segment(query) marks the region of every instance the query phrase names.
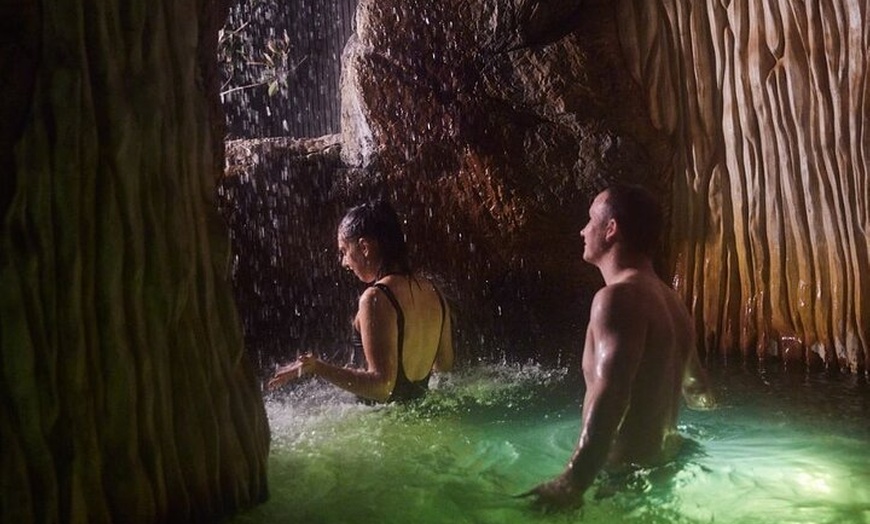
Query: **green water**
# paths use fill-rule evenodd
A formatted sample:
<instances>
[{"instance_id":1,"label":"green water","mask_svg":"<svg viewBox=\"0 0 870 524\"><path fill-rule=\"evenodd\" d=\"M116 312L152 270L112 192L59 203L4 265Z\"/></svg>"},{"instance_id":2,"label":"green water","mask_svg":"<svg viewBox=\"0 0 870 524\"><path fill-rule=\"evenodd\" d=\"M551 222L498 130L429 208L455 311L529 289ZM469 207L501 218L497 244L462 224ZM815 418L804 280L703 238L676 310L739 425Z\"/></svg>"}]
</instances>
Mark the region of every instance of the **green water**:
<instances>
[{"instance_id":1,"label":"green water","mask_svg":"<svg viewBox=\"0 0 870 524\"><path fill-rule=\"evenodd\" d=\"M484 366L441 380L425 403L412 409L405 406L368 407L327 385L312 380L266 401L273 435L270 463L270 501L234 519L232 523L466 523L565 522L606 523L622 522L809 523L870 523L870 402L867 387L853 378L832 379L749 373L713 376L723 408L708 412L683 411L679 430L696 442L695 451L671 466L639 472L625 490L598 500L592 488L581 511L546 516L531 509L527 501L511 497L560 472L577 439L582 385L578 378L559 370L503 365Z\"/></svg>"}]
</instances>

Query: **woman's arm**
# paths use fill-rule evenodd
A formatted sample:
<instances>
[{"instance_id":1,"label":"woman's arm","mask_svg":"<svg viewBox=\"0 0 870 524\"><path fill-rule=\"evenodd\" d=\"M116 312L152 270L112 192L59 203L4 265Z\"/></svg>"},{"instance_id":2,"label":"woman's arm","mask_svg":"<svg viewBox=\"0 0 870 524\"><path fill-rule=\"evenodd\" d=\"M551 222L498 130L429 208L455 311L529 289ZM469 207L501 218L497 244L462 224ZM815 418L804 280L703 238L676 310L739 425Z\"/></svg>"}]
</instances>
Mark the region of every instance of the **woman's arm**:
<instances>
[{"instance_id":1,"label":"woman's arm","mask_svg":"<svg viewBox=\"0 0 870 524\"><path fill-rule=\"evenodd\" d=\"M395 311L387 298L375 288L369 288L360 296L359 307L355 323L360 332L367 365L367 369L346 368L333 365L312 357L308 359L309 365L303 364L303 373L308 373L322 377L337 386L359 396L382 402L387 400L392 392L397 372L397 342L398 336Z\"/></svg>"}]
</instances>

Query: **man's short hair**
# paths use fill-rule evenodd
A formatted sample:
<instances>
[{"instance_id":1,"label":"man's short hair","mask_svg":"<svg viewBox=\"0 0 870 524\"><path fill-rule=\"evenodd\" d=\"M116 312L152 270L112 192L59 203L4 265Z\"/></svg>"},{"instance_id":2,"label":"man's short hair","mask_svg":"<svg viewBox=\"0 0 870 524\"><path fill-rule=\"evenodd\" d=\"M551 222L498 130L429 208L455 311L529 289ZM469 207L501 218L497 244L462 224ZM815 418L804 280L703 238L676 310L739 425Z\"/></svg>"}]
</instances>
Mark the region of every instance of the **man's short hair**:
<instances>
[{"instance_id":1,"label":"man's short hair","mask_svg":"<svg viewBox=\"0 0 870 524\"><path fill-rule=\"evenodd\" d=\"M616 183L606 187L607 197L605 201L610 214L617 224L627 247L650 256L654 256L659 246L662 227L662 210L659 202L655 195L643 186L632 184Z\"/></svg>"}]
</instances>

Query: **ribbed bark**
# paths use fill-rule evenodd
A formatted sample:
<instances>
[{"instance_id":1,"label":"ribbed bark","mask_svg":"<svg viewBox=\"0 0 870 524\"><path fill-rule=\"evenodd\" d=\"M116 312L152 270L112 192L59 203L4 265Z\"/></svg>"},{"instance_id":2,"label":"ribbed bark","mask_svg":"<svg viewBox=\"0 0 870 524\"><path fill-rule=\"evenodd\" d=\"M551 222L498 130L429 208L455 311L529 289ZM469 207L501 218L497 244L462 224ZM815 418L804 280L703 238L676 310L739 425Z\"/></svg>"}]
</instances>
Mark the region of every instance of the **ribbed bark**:
<instances>
[{"instance_id":1,"label":"ribbed bark","mask_svg":"<svg viewBox=\"0 0 870 524\"><path fill-rule=\"evenodd\" d=\"M870 186L867 182L870 145L868 129L870 64L870 2L849 0L733 2L683 0L675 1L621 0L618 10L621 44L637 80L646 88L655 125L671 137L674 144L673 233L675 278L683 294L693 305L699 331L705 336L708 351L726 354L741 349L745 357L775 354L793 360L865 370L870 348L870 261L867 232L870 227Z\"/></svg>"},{"instance_id":2,"label":"ribbed bark","mask_svg":"<svg viewBox=\"0 0 870 524\"><path fill-rule=\"evenodd\" d=\"M220 1L62 0L42 4L20 2L11 9L18 32L2 49L2 65L11 63L23 79L3 86L3 98L17 100L18 119L3 119L0 152L4 167L2 187L12 190L11 198L3 197L0 261L0 522L190 522L214 518L265 498L268 428L258 386L243 351L242 339L228 281L227 236L214 204L215 185L223 167L222 123L215 80L215 36L226 7Z\"/></svg>"}]
</instances>

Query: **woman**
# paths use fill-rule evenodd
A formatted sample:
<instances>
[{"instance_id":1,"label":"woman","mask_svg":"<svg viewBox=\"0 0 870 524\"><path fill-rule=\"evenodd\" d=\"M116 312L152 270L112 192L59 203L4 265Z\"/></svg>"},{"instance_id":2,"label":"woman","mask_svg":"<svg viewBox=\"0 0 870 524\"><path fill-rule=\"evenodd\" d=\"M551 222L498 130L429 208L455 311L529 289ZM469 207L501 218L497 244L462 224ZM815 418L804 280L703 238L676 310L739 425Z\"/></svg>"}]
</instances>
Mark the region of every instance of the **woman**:
<instances>
[{"instance_id":1,"label":"woman","mask_svg":"<svg viewBox=\"0 0 870 524\"><path fill-rule=\"evenodd\" d=\"M425 395L432 370L448 371L453 367L453 354L450 314L447 304L431 281L413 273L408 258L406 246L397 215L388 203L380 201L357 206L349 210L339 225L337 239L341 264L369 285L359 299L358 311L353 322L354 332L353 344L355 352L363 352L366 369L339 367L323 361L310 354L302 356L295 362L279 369L268 385L271 390L293 379L310 375L319 376L360 397L378 402L413 400Z\"/></svg>"}]
</instances>

